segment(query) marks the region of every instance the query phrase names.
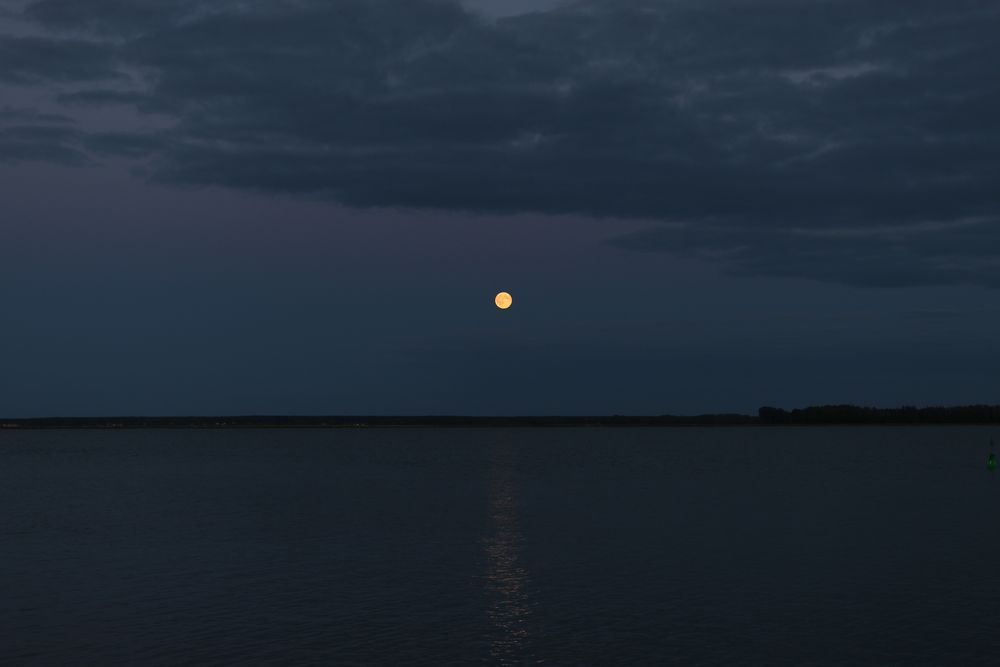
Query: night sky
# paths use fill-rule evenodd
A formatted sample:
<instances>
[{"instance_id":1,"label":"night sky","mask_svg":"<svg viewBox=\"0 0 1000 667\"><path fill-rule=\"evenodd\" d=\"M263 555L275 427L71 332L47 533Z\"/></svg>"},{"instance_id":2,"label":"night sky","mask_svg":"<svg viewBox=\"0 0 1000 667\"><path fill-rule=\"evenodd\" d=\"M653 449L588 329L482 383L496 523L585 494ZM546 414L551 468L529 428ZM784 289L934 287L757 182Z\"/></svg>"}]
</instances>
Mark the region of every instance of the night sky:
<instances>
[{"instance_id":1,"label":"night sky","mask_svg":"<svg viewBox=\"0 0 1000 667\"><path fill-rule=\"evenodd\" d=\"M0 414L7 416L218 414L687 414L848 402L883 406L998 402L1000 324L1000 4L993 0L470 0L465 4L431 0L0 0ZM501 289L513 293L514 308L500 312L492 299Z\"/></svg>"}]
</instances>

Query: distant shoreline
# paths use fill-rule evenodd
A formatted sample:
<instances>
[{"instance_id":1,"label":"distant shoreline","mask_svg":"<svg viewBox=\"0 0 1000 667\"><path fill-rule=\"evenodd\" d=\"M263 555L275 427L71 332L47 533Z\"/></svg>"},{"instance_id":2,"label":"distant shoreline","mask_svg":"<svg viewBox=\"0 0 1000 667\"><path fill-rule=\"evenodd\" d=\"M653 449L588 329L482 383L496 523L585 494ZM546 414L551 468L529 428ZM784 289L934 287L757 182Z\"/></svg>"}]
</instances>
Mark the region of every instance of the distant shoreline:
<instances>
[{"instance_id":1,"label":"distant shoreline","mask_svg":"<svg viewBox=\"0 0 1000 667\"><path fill-rule=\"evenodd\" d=\"M832 405L790 410L768 407L760 408L757 415L728 414L637 416L521 416L499 417L449 416L226 416L118 417L0 418L0 430L79 429L165 429L330 428L481 428L692 427L799 426L928 425L979 425L1000 424L1000 406L990 406L871 408L848 405Z\"/></svg>"}]
</instances>

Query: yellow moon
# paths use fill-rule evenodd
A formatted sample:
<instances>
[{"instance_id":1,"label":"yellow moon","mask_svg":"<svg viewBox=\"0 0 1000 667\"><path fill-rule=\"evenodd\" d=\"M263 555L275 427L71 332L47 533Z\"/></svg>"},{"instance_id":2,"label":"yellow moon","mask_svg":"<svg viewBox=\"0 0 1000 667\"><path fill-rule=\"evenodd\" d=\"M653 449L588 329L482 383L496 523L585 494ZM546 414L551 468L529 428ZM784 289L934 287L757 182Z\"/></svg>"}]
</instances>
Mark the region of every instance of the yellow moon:
<instances>
[{"instance_id":1,"label":"yellow moon","mask_svg":"<svg viewBox=\"0 0 1000 667\"><path fill-rule=\"evenodd\" d=\"M501 292L496 295L495 299L495 303L498 308L504 310L509 309L513 303L512 297L509 293L505 292Z\"/></svg>"}]
</instances>

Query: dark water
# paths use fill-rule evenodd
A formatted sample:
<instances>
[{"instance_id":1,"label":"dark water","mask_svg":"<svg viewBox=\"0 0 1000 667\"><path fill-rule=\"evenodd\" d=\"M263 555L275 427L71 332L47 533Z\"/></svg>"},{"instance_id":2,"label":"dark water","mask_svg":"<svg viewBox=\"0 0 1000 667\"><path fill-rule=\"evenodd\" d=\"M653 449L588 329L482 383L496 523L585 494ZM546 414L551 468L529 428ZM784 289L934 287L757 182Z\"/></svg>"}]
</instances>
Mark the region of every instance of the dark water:
<instances>
[{"instance_id":1,"label":"dark water","mask_svg":"<svg viewBox=\"0 0 1000 667\"><path fill-rule=\"evenodd\" d=\"M996 664L1000 657L1000 474L986 471L989 430L976 428L836 428L824 429L175 431L0 432L0 664L490 663L607 664Z\"/></svg>"}]
</instances>

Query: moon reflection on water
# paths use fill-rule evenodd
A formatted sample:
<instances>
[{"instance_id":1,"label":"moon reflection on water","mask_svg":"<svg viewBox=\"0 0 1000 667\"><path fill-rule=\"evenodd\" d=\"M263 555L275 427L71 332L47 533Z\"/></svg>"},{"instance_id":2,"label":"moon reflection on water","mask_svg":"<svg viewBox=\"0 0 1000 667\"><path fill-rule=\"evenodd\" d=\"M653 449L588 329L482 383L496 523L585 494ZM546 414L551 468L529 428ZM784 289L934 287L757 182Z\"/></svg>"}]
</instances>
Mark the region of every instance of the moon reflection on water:
<instances>
[{"instance_id":1,"label":"moon reflection on water","mask_svg":"<svg viewBox=\"0 0 1000 667\"><path fill-rule=\"evenodd\" d=\"M500 446L494 453L489 495L489 510L493 532L484 541L487 563L485 578L489 605L490 641L489 650L491 659L499 664L521 664L530 660L527 652L528 626L532 611L527 586L530 579L522 561L522 549L524 538L520 525L513 476L515 464L513 448Z\"/></svg>"}]
</instances>

